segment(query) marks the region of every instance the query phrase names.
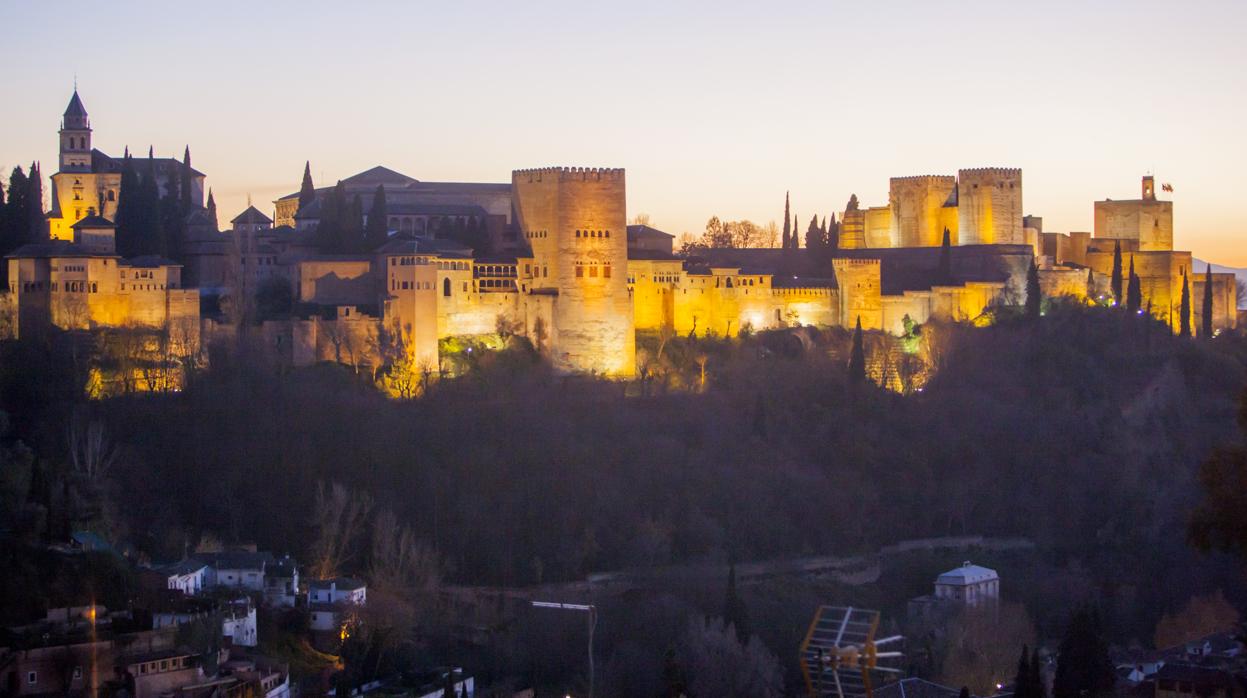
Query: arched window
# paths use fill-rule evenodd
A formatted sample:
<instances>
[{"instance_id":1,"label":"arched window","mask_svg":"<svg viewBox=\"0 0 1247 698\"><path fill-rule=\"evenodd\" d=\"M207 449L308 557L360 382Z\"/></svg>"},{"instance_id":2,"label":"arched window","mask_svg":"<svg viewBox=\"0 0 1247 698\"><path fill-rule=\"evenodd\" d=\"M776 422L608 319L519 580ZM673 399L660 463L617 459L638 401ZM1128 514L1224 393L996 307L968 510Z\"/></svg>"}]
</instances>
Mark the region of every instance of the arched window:
<instances>
[{"instance_id":1,"label":"arched window","mask_svg":"<svg viewBox=\"0 0 1247 698\"><path fill-rule=\"evenodd\" d=\"M111 202L115 201L115 190L107 190L107 201Z\"/></svg>"},{"instance_id":2,"label":"arched window","mask_svg":"<svg viewBox=\"0 0 1247 698\"><path fill-rule=\"evenodd\" d=\"M451 282L449 278L444 278L443 283L443 294L446 298L451 296Z\"/></svg>"}]
</instances>

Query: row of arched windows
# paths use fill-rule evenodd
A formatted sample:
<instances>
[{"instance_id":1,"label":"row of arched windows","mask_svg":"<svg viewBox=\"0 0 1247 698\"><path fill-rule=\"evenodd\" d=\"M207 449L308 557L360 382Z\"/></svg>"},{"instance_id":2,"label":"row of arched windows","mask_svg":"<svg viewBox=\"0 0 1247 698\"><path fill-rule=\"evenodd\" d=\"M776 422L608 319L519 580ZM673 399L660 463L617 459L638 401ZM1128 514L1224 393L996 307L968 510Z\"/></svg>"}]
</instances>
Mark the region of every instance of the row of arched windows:
<instances>
[{"instance_id":1,"label":"row of arched windows","mask_svg":"<svg viewBox=\"0 0 1247 698\"><path fill-rule=\"evenodd\" d=\"M610 238L610 230L579 230L579 229L575 231L575 238Z\"/></svg>"}]
</instances>

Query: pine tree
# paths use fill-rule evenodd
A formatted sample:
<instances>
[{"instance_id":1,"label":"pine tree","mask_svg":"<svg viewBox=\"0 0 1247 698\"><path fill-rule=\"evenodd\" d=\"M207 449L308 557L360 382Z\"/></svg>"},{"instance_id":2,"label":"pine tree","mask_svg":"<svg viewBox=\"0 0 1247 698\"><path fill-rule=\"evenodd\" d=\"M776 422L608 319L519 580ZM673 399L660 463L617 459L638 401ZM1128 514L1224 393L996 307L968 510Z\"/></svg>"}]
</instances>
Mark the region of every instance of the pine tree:
<instances>
[{"instance_id":1,"label":"pine tree","mask_svg":"<svg viewBox=\"0 0 1247 698\"><path fill-rule=\"evenodd\" d=\"M1111 281L1111 288L1114 298L1115 305L1120 306L1124 300L1123 293L1123 283L1122 270L1121 249L1120 240L1115 242Z\"/></svg>"},{"instance_id":2,"label":"pine tree","mask_svg":"<svg viewBox=\"0 0 1247 698\"><path fill-rule=\"evenodd\" d=\"M1209 263L1206 269L1202 306L1201 335L1209 338L1213 336L1213 281L1212 277L1211 264Z\"/></svg>"},{"instance_id":3,"label":"pine tree","mask_svg":"<svg viewBox=\"0 0 1247 698\"><path fill-rule=\"evenodd\" d=\"M752 634L745 605L738 595L735 564L733 559L729 564L729 572L727 588L725 598L723 615L725 623L734 627L737 639L743 644L747 644Z\"/></svg>"},{"instance_id":4,"label":"pine tree","mask_svg":"<svg viewBox=\"0 0 1247 698\"><path fill-rule=\"evenodd\" d=\"M942 283L947 284L951 283L952 279L951 238L949 229L944 227L939 262L939 275Z\"/></svg>"},{"instance_id":5,"label":"pine tree","mask_svg":"<svg viewBox=\"0 0 1247 698\"><path fill-rule=\"evenodd\" d=\"M1133 255L1130 260L1126 300L1127 311L1131 313L1138 313L1142 306L1141 285L1141 281L1135 272Z\"/></svg>"},{"instance_id":6,"label":"pine tree","mask_svg":"<svg viewBox=\"0 0 1247 698\"><path fill-rule=\"evenodd\" d=\"M184 158L180 174L180 187L179 198L182 211L188 215L192 208L192 185L193 179L190 153L188 144L184 152Z\"/></svg>"},{"instance_id":7,"label":"pine tree","mask_svg":"<svg viewBox=\"0 0 1247 698\"><path fill-rule=\"evenodd\" d=\"M1037 264L1033 258L1027 274L1026 290L1027 294L1025 305L1025 313L1028 318L1037 319L1041 316L1042 296L1042 292L1039 279L1039 274Z\"/></svg>"},{"instance_id":8,"label":"pine tree","mask_svg":"<svg viewBox=\"0 0 1247 698\"><path fill-rule=\"evenodd\" d=\"M310 161L305 161L305 171L303 175L301 187L298 199L298 208L301 210L316 199L316 193L310 172Z\"/></svg>"},{"instance_id":9,"label":"pine tree","mask_svg":"<svg viewBox=\"0 0 1247 698\"><path fill-rule=\"evenodd\" d=\"M784 219L781 243L781 249L789 249L790 237L792 234L792 227L790 217L790 207L789 194L787 191L785 196Z\"/></svg>"},{"instance_id":10,"label":"pine tree","mask_svg":"<svg viewBox=\"0 0 1247 698\"><path fill-rule=\"evenodd\" d=\"M1189 281L1184 270L1183 275L1183 282L1180 305L1180 329L1179 336L1184 337L1190 337L1192 329L1191 324L1191 311Z\"/></svg>"},{"instance_id":11,"label":"pine tree","mask_svg":"<svg viewBox=\"0 0 1247 698\"><path fill-rule=\"evenodd\" d=\"M384 187L380 184L376 187L365 227L365 242L364 247L367 252L375 250L386 242L388 230L388 214L386 198Z\"/></svg>"},{"instance_id":12,"label":"pine tree","mask_svg":"<svg viewBox=\"0 0 1247 698\"><path fill-rule=\"evenodd\" d=\"M852 343L848 369L849 379L851 383L862 383L866 378L863 334L860 316L857 317L855 329L852 338Z\"/></svg>"}]
</instances>

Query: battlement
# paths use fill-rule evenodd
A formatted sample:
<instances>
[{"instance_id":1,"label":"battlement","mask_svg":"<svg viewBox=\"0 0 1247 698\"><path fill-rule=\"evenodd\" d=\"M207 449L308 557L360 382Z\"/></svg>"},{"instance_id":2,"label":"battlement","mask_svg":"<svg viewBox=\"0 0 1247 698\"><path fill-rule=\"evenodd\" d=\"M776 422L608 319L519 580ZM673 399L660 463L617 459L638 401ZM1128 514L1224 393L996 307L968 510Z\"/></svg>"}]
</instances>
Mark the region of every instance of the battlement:
<instances>
[{"instance_id":1,"label":"battlement","mask_svg":"<svg viewBox=\"0 0 1247 698\"><path fill-rule=\"evenodd\" d=\"M985 167L983 168L971 168L961 169L957 172L959 177L969 176L979 178L993 177L1010 178L1016 178L1021 176L1023 171L1019 168Z\"/></svg>"},{"instance_id":2,"label":"battlement","mask_svg":"<svg viewBox=\"0 0 1247 698\"><path fill-rule=\"evenodd\" d=\"M539 182L548 177L558 181L623 181L625 170L621 168L567 167L546 167L540 168L514 170L512 174L513 180L522 178L529 182Z\"/></svg>"},{"instance_id":3,"label":"battlement","mask_svg":"<svg viewBox=\"0 0 1247 698\"><path fill-rule=\"evenodd\" d=\"M928 174L926 175L919 175L895 177L890 178L890 183L897 183L932 184L930 183L950 184L956 181L955 175L934 175Z\"/></svg>"},{"instance_id":4,"label":"battlement","mask_svg":"<svg viewBox=\"0 0 1247 698\"><path fill-rule=\"evenodd\" d=\"M832 259L833 267L861 267L878 266L882 263L880 259L858 258L850 258L843 257Z\"/></svg>"}]
</instances>

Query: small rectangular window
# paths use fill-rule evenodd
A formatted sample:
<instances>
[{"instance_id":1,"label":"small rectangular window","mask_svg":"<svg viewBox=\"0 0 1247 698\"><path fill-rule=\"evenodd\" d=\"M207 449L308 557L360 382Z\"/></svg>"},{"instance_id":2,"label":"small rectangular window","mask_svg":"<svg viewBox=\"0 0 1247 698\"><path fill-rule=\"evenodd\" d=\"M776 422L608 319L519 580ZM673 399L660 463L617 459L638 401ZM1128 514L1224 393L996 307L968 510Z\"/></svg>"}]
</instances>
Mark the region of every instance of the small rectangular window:
<instances>
[{"instance_id":1,"label":"small rectangular window","mask_svg":"<svg viewBox=\"0 0 1247 698\"><path fill-rule=\"evenodd\" d=\"M29 671L27 679L28 679L28 684L33 685L37 683L37 672L33 671Z\"/></svg>"},{"instance_id":2,"label":"small rectangular window","mask_svg":"<svg viewBox=\"0 0 1247 698\"><path fill-rule=\"evenodd\" d=\"M583 277L583 270L584 272L583 266L576 266L575 277L579 278Z\"/></svg>"},{"instance_id":3,"label":"small rectangular window","mask_svg":"<svg viewBox=\"0 0 1247 698\"><path fill-rule=\"evenodd\" d=\"M598 275L598 267L595 265L590 265L590 271L589 276L595 279Z\"/></svg>"}]
</instances>

